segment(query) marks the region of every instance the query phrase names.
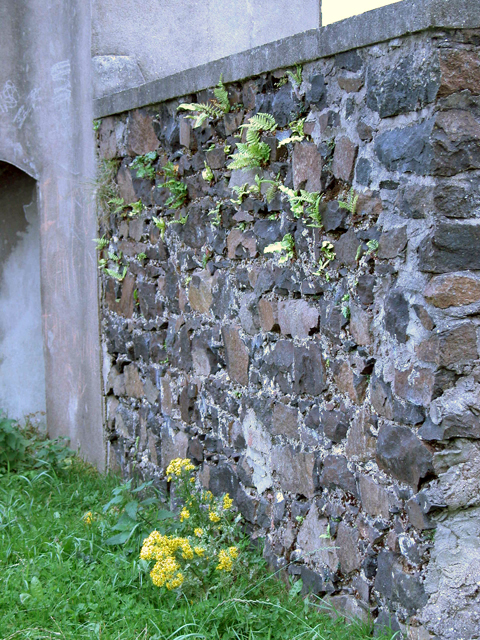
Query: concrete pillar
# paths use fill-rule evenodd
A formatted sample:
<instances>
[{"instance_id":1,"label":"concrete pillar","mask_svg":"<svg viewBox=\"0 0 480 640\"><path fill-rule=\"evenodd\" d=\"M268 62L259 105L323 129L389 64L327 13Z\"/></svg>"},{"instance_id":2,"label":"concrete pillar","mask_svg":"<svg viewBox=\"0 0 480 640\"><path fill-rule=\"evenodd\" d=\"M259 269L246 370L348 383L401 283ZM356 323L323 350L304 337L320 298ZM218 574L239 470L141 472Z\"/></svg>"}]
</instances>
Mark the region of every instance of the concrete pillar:
<instances>
[{"instance_id":1,"label":"concrete pillar","mask_svg":"<svg viewBox=\"0 0 480 640\"><path fill-rule=\"evenodd\" d=\"M51 436L68 436L73 449L80 448L84 456L103 470L105 463L98 316L97 270L94 239L97 227L94 201L95 157L92 123L91 34L90 2L83 0L3 0L0 4L0 41L2 45L2 64L0 68L0 159L23 169L37 180L39 197L41 285L43 306L43 332L45 348L46 397L48 431ZM0 175L0 191L6 186Z\"/></svg>"}]
</instances>

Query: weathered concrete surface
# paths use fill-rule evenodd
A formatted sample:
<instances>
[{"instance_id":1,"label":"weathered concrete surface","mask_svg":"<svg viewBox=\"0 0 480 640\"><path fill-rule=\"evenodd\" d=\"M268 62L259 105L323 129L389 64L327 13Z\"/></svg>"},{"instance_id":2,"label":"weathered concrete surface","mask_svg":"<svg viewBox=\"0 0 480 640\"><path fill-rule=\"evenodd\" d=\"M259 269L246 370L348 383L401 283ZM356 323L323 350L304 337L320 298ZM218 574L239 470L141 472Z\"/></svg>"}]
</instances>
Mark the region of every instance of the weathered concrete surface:
<instances>
[{"instance_id":1,"label":"weathered concrete surface","mask_svg":"<svg viewBox=\"0 0 480 640\"><path fill-rule=\"evenodd\" d=\"M270 42L311 29L317 28L320 24L320 0L237 0L93 0L92 49L93 56L121 55L132 57L138 64L147 82ZM123 88L130 86L127 80Z\"/></svg>"},{"instance_id":2,"label":"weathered concrete surface","mask_svg":"<svg viewBox=\"0 0 480 640\"><path fill-rule=\"evenodd\" d=\"M319 29L313 29L219 59L170 75L165 71L165 77L97 100L94 107L95 117L102 117L200 91L215 86L221 73L225 82L237 81L266 72L313 60L400 37L405 34L420 32L434 27L461 28L477 28L480 24L480 4L475 0L405 0L380 8ZM192 63L200 62L197 57ZM219 55L225 55L225 51L221 51Z\"/></svg>"},{"instance_id":3,"label":"weathered concrete surface","mask_svg":"<svg viewBox=\"0 0 480 640\"><path fill-rule=\"evenodd\" d=\"M30 421L38 426L45 427L45 370L43 350L42 321L40 282L40 228L37 203L37 188L35 180L11 164L0 162L0 227L1 231L0 254L0 406L11 418L22 419L28 415Z\"/></svg>"},{"instance_id":4,"label":"weathered concrete surface","mask_svg":"<svg viewBox=\"0 0 480 640\"><path fill-rule=\"evenodd\" d=\"M96 237L96 217L93 202L94 163L92 121L90 5L82 0L66 0L62 3L52 0L31 0L21 3L14 0L5 0L0 5L0 40L2 44L2 64L0 70L0 160L16 165L38 181L41 231L41 276L45 351L47 420L50 436L69 435L72 448L80 447L84 456L103 469L104 463L99 361L96 259L92 238Z\"/></svg>"}]
</instances>

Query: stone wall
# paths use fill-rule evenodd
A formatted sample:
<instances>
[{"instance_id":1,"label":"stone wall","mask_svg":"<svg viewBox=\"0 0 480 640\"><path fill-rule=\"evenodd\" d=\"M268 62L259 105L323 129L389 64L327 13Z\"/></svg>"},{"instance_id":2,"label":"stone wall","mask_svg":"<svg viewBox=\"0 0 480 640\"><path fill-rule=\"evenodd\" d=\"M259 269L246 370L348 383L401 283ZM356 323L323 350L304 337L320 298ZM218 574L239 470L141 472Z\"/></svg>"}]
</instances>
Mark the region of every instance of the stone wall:
<instances>
[{"instance_id":1,"label":"stone wall","mask_svg":"<svg viewBox=\"0 0 480 640\"><path fill-rule=\"evenodd\" d=\"M102 318L105 390L110 464L128 474L134 465L145 475L165 482L163 472L172 457L187 456L199 465L202 482L214 492L230 492L254 536L266 536L265 554L272 566L302 577L304 592L313 591L353 615L374 614L377 627L390 623L411 638L477 639L480 619L478 574L480 567L480 371L478 350L480 297L480 30L433 30L304 64L302 85L286 83L283 69L228 86L233 111L196 129L177 109L179 103L211 99L210 91L104 118L97 133L100 158L117 161L116 186L125 203L144 202L145 210L138 216L129 207L103 214L101 230L120 263L110 260L109 269L128 272L122 281L103 274ZM243 124L257 111L274 114L278 132L263 137L271 149L269 165L254 171L229 171L225 144L233 153ZM278 177L286 187L326 194L320 206L323 228L316 228L306 216L296 220L286 196L278 192L271 201L254 189L237 205L232 186L255 185L255 173L268 180ZM169 159L177 166L177 177L188 186L188 200L181 209L169 209L162 168ZM139 179L130 165L134 157L156 150L155 179ZM306 116L304 141L279 146L290 121ZM284 262L264 249L291 233L295 254ZM352 186L359 199L350 211L342 206ZM331 243L336 257L326 265L325 241ZM164 238L152 217L166 222ZM203 173L210 166L213 180Z\"/></svg>"}]
</instances>

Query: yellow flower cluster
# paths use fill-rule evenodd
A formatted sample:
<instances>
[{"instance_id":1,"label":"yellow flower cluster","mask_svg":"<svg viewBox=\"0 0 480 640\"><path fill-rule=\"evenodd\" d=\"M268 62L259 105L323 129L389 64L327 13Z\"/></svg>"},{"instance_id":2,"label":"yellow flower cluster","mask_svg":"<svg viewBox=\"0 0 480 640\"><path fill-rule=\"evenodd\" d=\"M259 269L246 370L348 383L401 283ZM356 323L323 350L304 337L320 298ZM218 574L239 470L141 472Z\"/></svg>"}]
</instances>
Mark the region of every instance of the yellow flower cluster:
<instances>
[{"instance_id":1,"label":"yellow flower cluster","mask_svg":"<svg viewBox=\"0 0 480 640\"><path fill-rule=\"evenodd\" d=\"M192 464L190 459L175 458L177 459L172 460L168 466L166 472L167 476L167 480L170 481L173 476L179 477L183 471L191 471L195 469L195 466Z\"/></svg>"},{"instance_id":2,"label":"yellow flower cluster","mask_svg":"<svg viewBox=\"0 0 480 640\"><path fill-rule=\"evenodd\" d=\"M140 558L144 560L156 560L156 563L150 574L152 581L155 586L161 587L165 585L170 590L182 585L184 579L182 573L178 571L180 566L175 557L176 550L181 550L183 559L192 559L194 554L188 539L184 538L169 536L163 536L157 531L153 531L144 541L140 554Z\"/></svg>"},{"instance_id":3,"label":"yellow flower cluster","mask_svg":"<svg viewBox=\"0 0 480 640\"><path fill-rule=\"evenodd\" d=\"M213 511L210 511L209 514L209 518L211 522L216 523L220 521L220 516L219 518L218 514Z\"/></svg>"},{"instance_id":4,"label":"yellow flower cluster","mask_svg":"<svg viewBox=\"0 0 480 640\"><path fill-rule=\"evenodd\" d=\"M233 546L228 548L228 550L220 550L218 558L219 558L219 562L216 568L216 570L228 572L232 571L233 565L233 560L238 557L238 548Z\"/></svg>"},{"instance_id":5,"label":"yellow flower cluster","mask_svg":"<svg viewBox=\"0 0 480 640\"><path fill-rule=\"evenodd\" d=\"M201 547L194 547L194 550L195 554L201 557L205 554L205 549L204 549Z\"/></svg>"},{"instance_id":6,"label":"yellow flower cluster","mask_svg":"<svg viewBox=\"0 0 480 640\"><path fill-rule=\"evenodd\" d=\"M181 512L180 515L180 520L182 523L185 519L189 519L190 517L190 513L188 509L184 507Z\"/></svg>"},{"instance_id":7,"label":"yellow flower cluster","mask_svg":"<svg viewBox=\"0 0 480 640\"><path fill-rule=\"evenodd\" d=\"M82 519L85 525L90 526L93 522L95 518L93 513L90 511L84 515Z\"/></svg>"},{"instance_id":8,"label":"yellow flower cluster","mask_svg":"<svg viewBox=\"0 0 480 640\"><path fill-rule=\"evenodd\" d=\"M195 528L194 531L194 535L198 537L202 537L204 532L202 528Z\"/></svg>"},{"instance_id":9,"label":"yellow flower cluster","mask_svg":"<svg viewBox=\"0 0 480 640\"><path fill-rule=\"evenodd\" d=\"M233 503L233 498L232 500L227 492L224 496L223 501L223 508L224 510L228 510L232 507Z\"/></svg>"}]
</instances>

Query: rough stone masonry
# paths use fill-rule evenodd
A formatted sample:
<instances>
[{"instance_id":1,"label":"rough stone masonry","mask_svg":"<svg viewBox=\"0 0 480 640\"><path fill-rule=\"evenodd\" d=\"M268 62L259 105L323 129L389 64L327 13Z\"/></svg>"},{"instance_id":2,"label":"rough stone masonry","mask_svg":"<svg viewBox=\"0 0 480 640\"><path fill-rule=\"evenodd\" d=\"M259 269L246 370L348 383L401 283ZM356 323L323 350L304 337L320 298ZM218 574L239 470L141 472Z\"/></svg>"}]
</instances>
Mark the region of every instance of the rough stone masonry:
<instances>
[{"instance_id":1,"label":"rough stone masonry","mask_svg":"<svg viewBox=\"0 0 480 640\"><path fill-rule=\"evenodd\" d=\"M214 95L208 91L102 119L98 134L99 157L115 168L116 190L126 205L141 200L146 208L136 216L130 207L108 207L100 225L109 245L111 269L128 269L123 281L103 274L102 325L104 348L104 384L111 465L129 473L134 462L144 475L163 481L165 467L173 457L188 456L199 466L201 481L215 493L229 491L254 536L265 536L265 556L272 566L302 578L304 592L314 592L350 615L375 617L377 630L388 624L411 639L467 640L480 637L480 360L479 356L480 290L480 30L433 30L304 64L301 85L292 81L283 69L228 86L232 111L197 128L176 107L183 102L204 102ZM227 169L247 120L257 112L273 114L279 128L263 138L271 149L269 164L249 171ZM310 226L311 219L294 217L288 198L279 191L269 203L254 177L281 181L286 187L325 194L320 206L323 227ZM168 208L162 168L170 160L189 193L181 209ZM291 233L295 252L284 262L264 249ZM131 160L156 151L153 178L138 178ZM291 122L306 117L303 140L279 146ZM352 186L358 197L356 207L344 208ZM331 243L334 256L328 263L325 242ZM232 189L248 184L242 199ZM152 219L166 221L162 231Z\"/></svg>"}]
</instances>

